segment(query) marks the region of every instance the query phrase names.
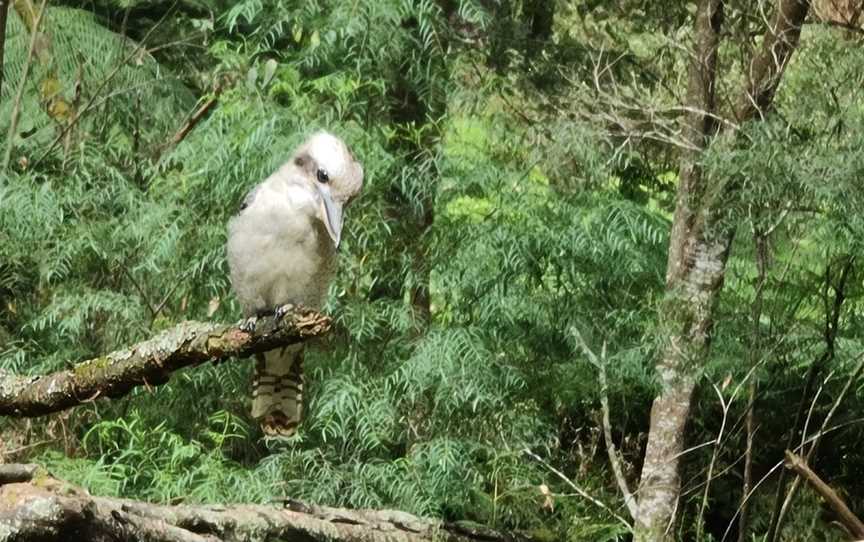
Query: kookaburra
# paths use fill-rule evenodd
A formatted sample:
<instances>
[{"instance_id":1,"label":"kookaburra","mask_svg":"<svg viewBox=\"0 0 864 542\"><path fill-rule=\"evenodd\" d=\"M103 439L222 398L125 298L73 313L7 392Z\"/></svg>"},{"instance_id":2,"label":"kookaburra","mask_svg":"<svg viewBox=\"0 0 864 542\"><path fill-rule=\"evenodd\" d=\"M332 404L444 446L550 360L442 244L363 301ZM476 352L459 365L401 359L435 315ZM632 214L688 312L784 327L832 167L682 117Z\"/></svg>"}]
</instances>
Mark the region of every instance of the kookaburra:
<instances>
[{"instance_id":1,"label":"kookaburra","mask_svg":"<svg viewBox=\"0 0 864 542\"><path fill-rule=\"evenodd\" d=\"M287 162L249 193L239 212L229 223L227 250L233 288L248 320L247 325L253 326L256 316L275 312L279 316L281 307L290 304L321 309L336 268L336 253L342 234L343 210L361 190L364 172L343 141L328 132L317 132L304 142ZM294 345L257 355L253 384L252 416L258 420L265 434L290 436L301 421L303 380L303 345Z\"/></svg>"}]
</instances>

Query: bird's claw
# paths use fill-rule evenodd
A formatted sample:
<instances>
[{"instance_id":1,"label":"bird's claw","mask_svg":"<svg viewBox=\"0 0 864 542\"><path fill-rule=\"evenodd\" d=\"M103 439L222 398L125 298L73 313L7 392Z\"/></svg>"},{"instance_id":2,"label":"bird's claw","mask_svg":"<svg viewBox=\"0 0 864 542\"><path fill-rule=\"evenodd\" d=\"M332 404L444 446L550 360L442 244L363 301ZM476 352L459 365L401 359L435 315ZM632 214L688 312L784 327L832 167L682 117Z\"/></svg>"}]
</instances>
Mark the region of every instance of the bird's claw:
<instances>
[{"instance_id":1,"label":"bird's claw","mask_svg":"<svg viewBox=\"0 0 864 542\"><path fill-rule=\"evenodd\" d=\"M239 327L242 331L249 333L254 333L258 319L258 315L252 316L248 318L241 323Z\"/></svg>"},{"instance_id":2,"label":"bird's claw","mask_svg":"<svg viewBox=\"0 0 864 542\"><path fill-rule=\"evenodd\" d=\"M249 333L253 333L256 329L259 318L268 316L272 313L266 311L258 311L258 313L248 318L240 323L239 328L243 331ZM294 305L290 304L278 306L272 314L277 322L282 319L285 315L294 310Z\"/></svg>"},{"instance_id":3,"label":"bird's claw","mask_svg":"<svg viewBox=\"0 0 864 542\"><path fill-rule=\"evenodd\" d=\"M274 316L277 321L281 320L286 314L294 310L294 305L290 304L286 304L276 308Z\"/></svg>"}]
</instances>

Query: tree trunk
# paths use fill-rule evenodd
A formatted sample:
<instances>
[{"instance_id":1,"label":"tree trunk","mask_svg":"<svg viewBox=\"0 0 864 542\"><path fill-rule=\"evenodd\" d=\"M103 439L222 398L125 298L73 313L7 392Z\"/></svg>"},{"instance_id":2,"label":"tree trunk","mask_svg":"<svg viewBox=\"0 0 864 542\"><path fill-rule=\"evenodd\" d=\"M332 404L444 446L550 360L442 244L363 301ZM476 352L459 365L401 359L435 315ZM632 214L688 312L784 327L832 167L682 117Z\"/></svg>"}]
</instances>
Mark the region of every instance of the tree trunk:
<instances>
[{"instance_id":1,"label":"tree trunk","mask_svg":"<svg viewBox=\"0 0 864 542\"><path fill-rule=\"evenodd\" d=\"M638 514L635 527L635 540L663 540L670 526L680 489L678 455L683 448L684 432L698 372L698 360L706 354L712 323L712 306L722 283L728 249L728 235L718 234L707 238L700 223L700 193L704 191L701 168L698 164L699 151L690 151L682 159L679 172L679 184L667 262L667 299L661 316L666 320L666 343L657 367L662 390L652 406L648 443L640 481ZM693 148L703 149L717 129L714 119L717 54L723 17L723 0L701 0L695 22L695 49L689 70L687 98L691 111L684 120L684 135Z\"/></svg>"},{"instance_id":2,"label":"tree trunk","mask_svg":"<svg viewBox=\"0 0 864 542\"><path fill-rule=\"evenodd\" d=\"M748 541L749 503L750 492L753 488L752 478L753 450L756 426L755 415L755 403L757 395L757 381L755 370L763 354L761 323L763 311L764 294L768 278L769 264L769 246L768 242L770 233L755 229L753 235L757 278L755 294L751 312L752 334L752 341L750 345L750 364L752 372L748 384L748 397L745 414L745 426L746 442L745 446L742 490L738 526L738 542L744 542Z\"/></svg>"},{"instance_id":3,"label":"tree trunk","mask_svg":"<svg viewBox=\"0 0 864 542\"><path fill-rule=\"evenodd\" d=\"M718 132L716 109L717 54L723 17L723 0L700 0L695 17L695 46L691 59L686 100L689 113L682 119L683 133L694 150L682 156L667 265L666 300L662 308L664 343L657 366L661 389L652 406L648 442L640 482L638 515L635 527L635 541L668 540L680 491L679 465L684 446L684 433L697 381L709 351L714 307L721 292L734 229L722 227L719 220L724 212L722 195L728 191L730 184L706 178L699 163L700 155ZM763 40L761 50L750 63L746 89L738 103L737 117L740 122L761 118L770 107L784 70L798 42L801 27L809 9L808 0L779 0L773 21Z\"/></svg>"}]
</instances>

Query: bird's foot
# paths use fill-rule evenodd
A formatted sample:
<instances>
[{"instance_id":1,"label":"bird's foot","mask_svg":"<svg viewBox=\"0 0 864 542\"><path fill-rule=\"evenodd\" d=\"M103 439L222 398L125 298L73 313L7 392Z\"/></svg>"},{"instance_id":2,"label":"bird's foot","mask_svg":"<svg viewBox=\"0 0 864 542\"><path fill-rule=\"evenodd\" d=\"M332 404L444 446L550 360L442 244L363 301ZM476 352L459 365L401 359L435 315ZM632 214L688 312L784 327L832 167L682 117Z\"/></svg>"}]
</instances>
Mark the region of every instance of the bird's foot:
<instances>
[{"instance_id":1,"label":"bird's foot","mask_svg":"<svg viewBox=\"0 0 864 542\"><path fill-rule=\"evenodd\" d=\"M276 308L274 315L276 320L280 320L288 313L293 311L295 307L293 304L286 304L280 306Z\"/></svg>"},{"instance_id":2,"label":"bird's foot","mask_svg":"<svg viewBox=\"0 0 864 542\"><path fill-rule=\"evenodd\" d=\"M297 431L298 421L289 419L283 412L275 411L264 416L260 421L261 428L266 437L292 437Z\"/></svg>"},{"instance_id":3,"label":"bird's foot","mask_svg":"<svg viewBox=\"0 0 864 542\"><path fill-rule=\"evenodd\" d=\"M248 318L240 323L239 328L243 331L249 333L254 333L257 325L258 318L257 314Z\"/></svg>"},{"instance_id":4,"label":"bird's foot","mask_svg":"<svg viewBox=\"0 0 864 542\"><path fill-rule=\"evenodd\" d=\"M272 315L277 322L283 318L287 314L294 311L295 307L293 304L287 304L277 307L275 311L265 310L260 310L254 315L241 322L239 326L241 330L252 334L256 329L259 319L265 317Z\"/></svg>"}]
</instances>

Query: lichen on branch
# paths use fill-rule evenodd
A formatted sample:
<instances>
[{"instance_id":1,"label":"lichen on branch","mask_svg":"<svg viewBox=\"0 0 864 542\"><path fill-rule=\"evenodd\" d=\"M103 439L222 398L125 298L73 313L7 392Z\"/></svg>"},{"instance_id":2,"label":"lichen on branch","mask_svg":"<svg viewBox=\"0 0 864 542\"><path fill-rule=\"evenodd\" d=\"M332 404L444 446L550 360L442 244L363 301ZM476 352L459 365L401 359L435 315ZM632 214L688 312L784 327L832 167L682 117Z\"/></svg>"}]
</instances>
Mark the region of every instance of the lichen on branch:
<instances>
[{"instance_id":1,"label":"lichen on branch","mask_svg":"<svg viewBox=\"0 0 864 542\"><path fill-rule=\"evenodd\" d=\"M245 358L257 353L311 339L329 331L331 319L307 308L294 308L278 320L272 317L260 318L253 332L244 330L239 324L221 324L187 321L133 346L82 362L68 369L42 376L21 376L0 372L0 414L15 417L33 417L60 411L102 397L120 397L139 386L156 386L167 382L174 371L208 362L219 362L234 358Z\"/></svg>"}]
</instances>

